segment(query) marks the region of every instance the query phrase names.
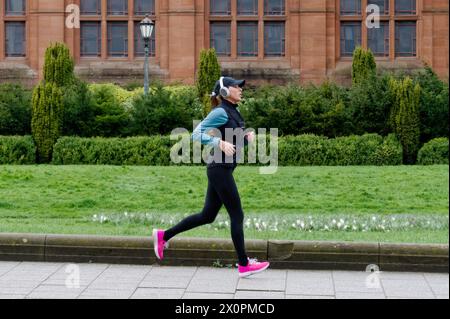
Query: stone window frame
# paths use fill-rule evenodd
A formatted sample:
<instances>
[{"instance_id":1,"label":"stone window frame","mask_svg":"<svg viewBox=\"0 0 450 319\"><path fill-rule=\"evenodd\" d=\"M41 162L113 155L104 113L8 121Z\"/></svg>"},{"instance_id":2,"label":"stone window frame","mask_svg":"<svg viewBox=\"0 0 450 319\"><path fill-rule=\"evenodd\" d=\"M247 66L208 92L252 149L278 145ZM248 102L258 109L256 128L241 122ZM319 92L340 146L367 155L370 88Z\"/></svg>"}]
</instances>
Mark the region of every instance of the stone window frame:
<instances>
[{"instance_id":1,"label":"stone window frame","mask_svg":"<svg viewBox=\"0 0 450 319\"><path fill-rule=\"evenodd\" d=\"M284 61L288 58L289 46L289 39L288 35L289 25L289 0L284 0L284 15L265 15L265 4L266 0L258 0L258 15L252 16L238 15L237 8L237 0L231 0L231 11L230 15L224 15L220 16L211 14L210 5L210 0L205 0L205 16L206 18L205 43L209 48L211 43L210 34L210 22L229 22L231 26L231 52L230 56L219 56L220 61L239 61L244 62L272 60L280 61ZM237 28L238 22L258 22L258 55L253 57L243 56L239 56L237 48L238 46L238 39ZM284 55L280 56L265 56L264 43L265 36L264 31L264 22L284 22L285 28Z\"/></svg>"},{"instance_id":2,"label":"stone window frame","mask_svg":"<svg viewBox=\"0 0 450 319\"><path fill-rule=\"evenodd\" d=\"M5 15L8 16L21 16L25 15L27 6L27 1L25 0L23 0L22 5L22 10L19 15L16 11L16 13L8 14L7 7L8 0L6 0L4 1L5 5ZM16 1L18 0L14 0Z\"/></svg>"},{"instance_id":3,"label":"stone window frame","mask_svg":"<svg viewBox=\"0 0 450 319\"><path fill-rule=\"evenodd\" d=\"M212 21L210 24L210 29L209 27L210 33L209 37L210 41L210 47L214 47L211 45L214 39L212 37L212 30L211 25L215 24L216 25L221 25L226 27L229 28L229 37L227 37L228 47L229 47L226 53L216 51L217 56L220 57L224 56L228 57L231 56L231 23L226 21Z\"/></svg>"},{"instance_id":4,"label":"stone window frame","mask_svg":"<svg viewBox=\"0 0 450 319\"><path fill-rule=\"evenodd\" d=\"M373 53L375 57L389 57L389 49L390 45L389 36L389 21L380 21L380 25L383 24L387 27L386 28L384 31L384 52L380 54L380 53L375 52L372 50ZM368 29L368 47L370 47L369 40L370 36L370 32Z\"/></svg>"},{"instance_id":5,"label":"stone window frame","mask_svg":"<svg viewBox=\"0 0 450 319\"><path fill-rule=\"evenodd\" d=\"M254 57L258 56L258 43L260 40L258 36L258 21L238 21L237 26L237 40L238 56L241 57ZM250 26L252 27L250 32L253 34L255 40L253 42L253 50L251 51L246 52L242 50L241 51L239 50L240 44L240 26L246 26L244 25ZM245 30L245 27L244 29L241 30Z\"/></svg>"},{"instance_id":6,"label":"stone window frame","mask_svg":"<svg viewBox=\"0 0 450 319\"><path fill-rule=\"evenodd\" d=\"M101 0L96 0L97 4L96 8L96 12L88 12L84 13L82 9L82 4L81 6L82 0L80 0L80 14L83 15L88 16L92 15L93 16L100 15L101 13ZM91 0L85 0L88 1L93 1Z\"/></svg>"},{"instance_id":7,"label":"stone window frame","mask_svg":"<svg viewBox=\"0 0 450 319\"><path fill-rule=\"evenodd\" d=\"M265 29L268 25L280 24L284 27L283 32L283 37L281 40L282 45L279 52L281 53L279 54L275 54L275 55L267 53L266 50L266 46L265 49L265 57L269 57L273 56L278 57L284 57L286 54L286 44L285 46L286 40L286 25L282 23L280 23L276 21L270 21L266 24L264 25ZM268 33L264 32L264 42L266 45L266 40L267 34Z\"/></svg>"},{"instance_id":8,"label":"stone window frame","mask_svg":"<svg viewBox=\"0 0 450 319\"><path fill-rule=\"evenodd\" d=\"M81 55L84 57L100 57L101 55L101 23L97 21L81 21L80 24L80 55L81 53L81 44L83 40L83 39L81 36L81 31L83 28L85 26L92 25L90 26L95 25L97 28L98 26L98 37L97 41L98 43L99 49L96 55Z\"/></svg>"},{"instance_id":9,"label":"stone window frame","mask_svg":"<svg viewBox=\"0 0 450 319\"><path fill-rule=\"evenodd\" d=\"M25 11L23 15L6 15L6 0L0 0L0 33L3 37L3 41L0 41L0 60L15 60L22 61L26 62L28 58L29 54L29 50L28 46L29 42L29 26L27 20L29 13L29 1L25 0ZM6 56L6 22L20 22L25 24L24 47L24 56Z\"/></svg>"},{"instance_id":10,"label":"stone window frame","mask_svg":"<svg viewBox=\"0 0 450 319\"><path fill-rule=\"evenodd\" d=\"M78 44L75 48L75 54L76 62L85 61L139 61L145 58L135 51L135 46L136 42L143 43L135 40L135 23L139 23L145 16L139 12L136 15L134 8L135 0L128 0L128 11L127 15L108 15L108 0L100 0L101 4L101 13L97 15L86 15L80 14L80 22L99 22L101 25L101 54L97 57L81 55L81 38L80 29L75 30L75 40ZM110 56L108 49L108 22L128 22L128 39L127 56L121 57ZM158 30L158 26L159 0L154 0L154 9L149 16L155 24L154 32L150 44L150 60L156 63L159 58L158 50L158 41L159 37ZM80 5L80 0L75 0L73 4Z\"/></svg>"},{"instance_id":11,"label":"stone window frame","mask_svg":"<svg viewBox=\"0 0 450 319\"><path fill-rule=\"evenodd\" d=\"M396 21L396 34L395 39L396 53L396 57L411 57L411 56L415 57L417 54L417 32L412 36L413 48L415 49L409 52L401 52L397 49L399 38L398 40L398 36L397 32L399 28L399 24L403 24L403 26L409 26L414 25L416 29L417 30L417 24L415 21Z\"/></svg>"},{"instance_id":12,"label":"stone window frame","mask_svg":"<svg viewBox=\"0 0 450 319\"><path fill-rule=\"evenodd\" d=\"M108 28L107 32L108 52L109 57L128 57L128 40L129 42L128 33L128 25L127 21L112 21L107 24ZM123 38L121 38L122 45L124 46L124 51L113 51L113 44L114 36L118 36L119 30L122 34L123 31ZM116 30L114 32L113 29L115 26ZM116 41L120 41L117 38ZM134 41L134 36L133 39Z\"/></svg>"},{"instance_id":13,"label":"stone window frame","mask_svg":"<svg viewBox=\"0 0 450 319\"><path fill-rule=\"evenodd\" d=\"M340 34L340 49L341 47L340 53L342 57L351 57L352 55L352 53L348 52L347 51L345 55L343 55L342 48L342 44L343 40L342 37L343 25L355 27L357 28L359 25L359 38L353 40L356 42L360 42L359 43L360 46L362 42L361 25L361 21L341 21L341 25L339 30Z\"/></svg>"},{"instance_id":14,"label":"stone window frame","mask_svg":"<svg viewBox=\"0 0 450 319\"><path fill-rule=\"evenodd\" d=\"M416 0L416 9L414 14L406 15L408 14L396 14L395 8L395 0L389 0L389 10L388 14L381 13L380 18L380 22L389 22L389 54L386 56L375 56L375 60L386 61L390 61L392 62L399 59L414 60L420 58L420 51L419 53L420 44L416 42L416 50L415 55L407 56L398 56L396 53L396 23L400 21L405 21L414 22L416 25L416 40L419 40L419 27L418 23L421 12L420 1ZM368 49L368 29L363 22L365 21L367 17L366 8L369 0L361 0L361 15L340 15L340 0L335 0L336 16L336 25L337 29L336 36L336 59L343 61L350 61L353 57L341 56L341 50L340 45L341 39L341 31L340 24L345 21L354 22L361 22L361 45L364 49Z\"/></svg>"}]
</instances>

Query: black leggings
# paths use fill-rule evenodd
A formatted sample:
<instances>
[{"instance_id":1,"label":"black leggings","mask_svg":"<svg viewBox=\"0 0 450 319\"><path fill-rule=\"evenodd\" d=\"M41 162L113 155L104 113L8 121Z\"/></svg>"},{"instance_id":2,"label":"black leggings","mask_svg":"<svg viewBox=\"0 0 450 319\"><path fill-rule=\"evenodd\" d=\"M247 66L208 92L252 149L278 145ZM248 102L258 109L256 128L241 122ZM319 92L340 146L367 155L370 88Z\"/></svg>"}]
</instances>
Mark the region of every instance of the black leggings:
<instances>
[{"instance_id":1,"label":"black leggings","mask_svg":"<svg viewBox=\"0 0 450 319\"><path fill-rule=\"evenodd\" d=\"M192 215L184 219L179 223L170 229L165 231L164 240L167 241L176 235L180 233L202 225L213 223L223 203L224 204L230 217L231 223L231 234L234 246L237 253L240 265L246 266L248 262L245 250L243 223L244 217L239 194L233 175L234 167L215 166L215 167L207 168L208 184L204 208L199 214Z\"/></svg>"}]
</instances>

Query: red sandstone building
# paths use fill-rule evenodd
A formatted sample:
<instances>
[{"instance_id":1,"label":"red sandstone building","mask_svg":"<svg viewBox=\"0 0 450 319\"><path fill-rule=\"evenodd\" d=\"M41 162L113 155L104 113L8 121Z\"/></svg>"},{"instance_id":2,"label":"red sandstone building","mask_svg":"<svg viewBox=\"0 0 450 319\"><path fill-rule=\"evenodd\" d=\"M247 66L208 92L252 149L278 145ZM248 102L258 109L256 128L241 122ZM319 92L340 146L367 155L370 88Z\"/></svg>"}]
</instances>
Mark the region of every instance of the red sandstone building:
<instances>
[{"instance_id":1,"label":"red sandstone building","mask_svg":"<svg viewBox=\"0 0 450 319\"><path fill-rule=\"evenodd\" d=\"M150 78L194 83L201 48L216 47L224 74L258 81L281 82L291 81L318 82L328 79L343 81L349 78L352 52L356 44L373 50L379 67L398 69L412 69L428 64L443 78L448 78L449 62L449 0L443 0L0 0L0 81L18 81L31 84L39 79L43 65L45 48L52 42L66 42L76 60L76 71L81 77L93 81L128 82L143 80L143 46L138 25L147 13L156 24L151 45ZM380 11L379 25L372 29L366 22L373 11L366 11L367 5L377 5Z\"/></svg>"}]
</instances>

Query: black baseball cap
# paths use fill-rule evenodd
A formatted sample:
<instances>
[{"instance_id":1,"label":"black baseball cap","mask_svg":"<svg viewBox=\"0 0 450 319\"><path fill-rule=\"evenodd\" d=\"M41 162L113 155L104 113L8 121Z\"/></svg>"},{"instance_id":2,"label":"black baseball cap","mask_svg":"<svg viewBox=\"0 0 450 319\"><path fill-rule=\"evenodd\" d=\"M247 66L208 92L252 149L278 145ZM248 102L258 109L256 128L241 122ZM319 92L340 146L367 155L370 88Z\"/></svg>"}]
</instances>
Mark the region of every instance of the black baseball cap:
<instances>
[{"instance_id":1,"label":"black baseball cap","mask_svg":"<svg viewBox=\"0 0 450 319\"><path fill-rule=\"evenodd\" d=\"M237 80L231 77L223 77L223 86L229 88L227 87L235 86L244 87L246 81L244 80ZM221 88L220 83L220 78L216 83L214 89L214 93L217 95L219 95L220 89Z\"/></svg>"}]
</instances>

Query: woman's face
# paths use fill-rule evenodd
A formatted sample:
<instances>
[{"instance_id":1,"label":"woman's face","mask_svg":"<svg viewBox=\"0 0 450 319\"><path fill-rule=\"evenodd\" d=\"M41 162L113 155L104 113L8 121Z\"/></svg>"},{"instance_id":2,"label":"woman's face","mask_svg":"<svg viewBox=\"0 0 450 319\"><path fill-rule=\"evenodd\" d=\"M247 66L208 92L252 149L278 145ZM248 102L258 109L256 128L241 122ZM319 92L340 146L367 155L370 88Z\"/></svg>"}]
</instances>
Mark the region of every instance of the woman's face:
<instances>
[{"instance_id":1,"label":"woman's face","mask_svg":"<svg viewBox=\"0 0 450 319\"><path fill-rule=\"evenodd\" d=\"M237 85L235 86L231 86L229 87L230 95L227 99L231 102L235 104L236 104L241 101L242 97L242 88Z\"/></svg>"}]
</instances>

